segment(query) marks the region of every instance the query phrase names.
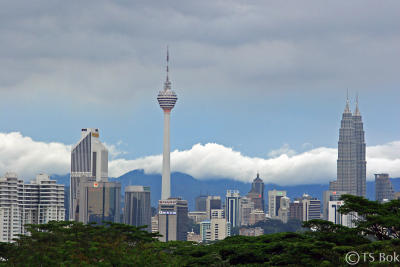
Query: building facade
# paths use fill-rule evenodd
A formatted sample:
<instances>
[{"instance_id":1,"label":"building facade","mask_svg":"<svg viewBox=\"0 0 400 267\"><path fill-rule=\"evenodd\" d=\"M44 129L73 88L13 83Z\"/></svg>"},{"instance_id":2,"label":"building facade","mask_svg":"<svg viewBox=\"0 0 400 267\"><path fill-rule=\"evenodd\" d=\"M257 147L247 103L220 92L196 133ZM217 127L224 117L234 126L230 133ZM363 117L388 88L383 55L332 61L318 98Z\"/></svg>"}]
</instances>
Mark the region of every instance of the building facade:
<instances>
[{"instance_id":1,"label":"building facade","mask_svg":"<svg viewBox=\"0 0 400 267\"><path fill-rule=\"evenodd\" d=\"M219 196L207 196L206 201L206 206L207 218L210 219L211 217L211 210L214 209L220 209L222 208L222 204L221 197Z\"/></svg>"},{"instance_id":2,"label":"building facade","mask_svg":"<svg viewBox=\"0 0 400 267\"><path fill-rule=\"evenodd\" d=\"M346 194L346 192L344 191L336 191L328 190L323 192L323 218L324 220L328 220L329 216L329 201L339 201L342 195Z\"/></svg>"},{"instance_id":3,"label":"building facade","mask_svg":"<svg viewBox=\"0 0 400 267\"><path fill-rule=\"evenodd\" d=\"M274 190L276 189L268 191L268 195L269 217L273 219L278 219L278 213L280 206L280 200L282 197L286 197L286 191Z\"/></svg>"},{"instance_id":4,"label":"building facade","mask_svg":"<svg viewBox=\"0 0 400 267\"><path fill-rule=\"evenodd\" d=\"M207 200L208 196L209 195L201 195L197 197L196 196L195 203L195 211L205 211L207 210L206 205Z\"/></svg>"},{"instance_id":5,"label":"building facade","mask_svg":"<svg viewBox=\"0 0 400 267\"><path fill-rule=\"evenodd\" d=\"M159 239L164 242L171 241L177 241L175 240L185 241L187 240L188 224L188 205L187 201L180 198L170 198L166 200L159 200L158 215L158 223L159 233L162 235Z\"/></svg>"},{"instance_id":6,"label":"building facade","mask_svg":"<svg viewBox=\"0 0 400 267\"><path fill-rule=\"evenodd\" d=\"M227 190L226 199L225 206L226 204L226 218L228 223L230 223L231 227L241 226L240 225L240 195L238 190Z\"/></svg>"},{"instance_id":7,"label":"building facade","mask_svg":"<svg viewBox=\"0 0 400 267\"><path fill-rule=\"evenodd\" d=\"M287 223L289 218L290 206L290 198L286 197L282 197L281 199L280 197L280 206L278 212L278 217L283 223Z\"/></svg>"},{"instance_id":8,"label":"building facade","mask_svg":"<svg viewBox=\"0 0 400 267\"><path fill-rule=\"evenodd\" d=\"M124 223L135 226L148 226L144 229L151 233L151 196L150 187L146 186L125 186L124 209Z\"/></svg>"},{"instance_id":9,"label":"building facade","mask_svg":"<svg viewBox=\"0 0 400 267\"><path fill-rule=\"evenodd\" d=\"M92 223L103 224L103 222L109 222L120 223L120 213L121 191L121 184L117 182L99 182L95 181L93 182L81 182L80 185L79 221L85 223Z\"/></svg>"},{"instance_id":10,"label":"building facade","mask_svg":"<svg viewBox=\"0 0 400 267\"><path fill-rule=\"evenodd\" d=\"M228 223L225 217L225 213L223 209L213 209L211 215L210 225L211 237L211 241L216 241L225 239L228 236L230 236L230 223Z\"/></svg>"},{"instance_id":11,"label":"building facade","mask_svg":"<svg viewBox=\"0 0 400 267\"><path fill-rule=\"evenodd\" d=\"M29 184L19 179L15 173L6 173L4 177L0 178L0 242L12 242L15 237L16 239L18 234L27 234L25 227L26 224L44 224L50 221L61 221L65 220L64 196L64 185L56 184L56 180L50 180L49 174L41 174L37 175L35 180L32 180Z\"/></svg>"},{"instance_id":12,"label":"building facade","mask_svg":"<svg viewBox=\"0 0 400 267\"><path fill-rule=\"evenodd\" d=\"M335 224L339 224L348 227L354 227L354 222L355 218L354 213L344 214L339 213L339 208L344 205L344 201L329 201L328 203L329 215L328 219L329 221L334 223Z\"/></svg>"},{"instance_id":13,"label":"building facade","mask_svg":"<svg viewBox=\"0 0 400 267\"><path fill-rule=\"evenodd\" d=\"M392 184L389 177L389 174L383 173L381 174L375 174L375 187L376 201L382 202L385 200L390 200L388 201L395 199L395 192L394 192Z\"/></svg>"}]
</instances>

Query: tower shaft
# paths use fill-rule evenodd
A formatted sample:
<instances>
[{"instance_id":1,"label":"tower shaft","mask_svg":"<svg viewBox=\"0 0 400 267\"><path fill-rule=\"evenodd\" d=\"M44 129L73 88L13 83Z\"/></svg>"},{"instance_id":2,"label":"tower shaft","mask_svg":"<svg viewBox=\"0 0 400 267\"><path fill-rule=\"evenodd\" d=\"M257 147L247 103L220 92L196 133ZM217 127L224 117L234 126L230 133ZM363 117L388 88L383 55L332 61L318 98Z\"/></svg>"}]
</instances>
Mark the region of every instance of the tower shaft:
<instances>
[{"instance_id":1,"label":"tower shaft","mask_svg":"<svg viewBox=\"0 0 400 267\"><path fill-rule=\"evenodd\" d=\"M170 188L170 110L164 110L164 130L163 151L163 155L162 176L162 190L161 199L166 200L164 199L168 199L171 195Z\"/></svg>"}]
</instances>

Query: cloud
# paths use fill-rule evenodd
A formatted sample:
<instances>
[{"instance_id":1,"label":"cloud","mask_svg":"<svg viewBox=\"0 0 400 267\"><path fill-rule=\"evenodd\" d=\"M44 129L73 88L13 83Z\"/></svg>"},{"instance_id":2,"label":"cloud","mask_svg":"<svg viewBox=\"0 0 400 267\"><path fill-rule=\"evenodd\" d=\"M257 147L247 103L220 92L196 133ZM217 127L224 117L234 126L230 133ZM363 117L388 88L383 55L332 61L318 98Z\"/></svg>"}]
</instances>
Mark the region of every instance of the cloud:
<instances>
[{"instance_id":1,"label":"cloud","mask_svg":"<svg viewBox=\"0 0 400 267\"><path fill-rule=\"evenodd\" d=\"M0 90L12 98L47 96L54 100L85 103L118 105L122 102L139 103L162 85L165 44L171 44L171 74L188 96L201 92L200 96L209 98L208 94L224 97L230 92L230 97L241 97L245 94L256 95L284 90L333 90L343 87L343 83L352 88L377 89L399 83L396 69L400 68L397 58L400 41L399 1L387 1L382 5L373 0L343 1L333 1L328 4L316 0L307 2L261 1L241 1L237 0L221 1L210 0L198 1L109 1L105 0L80 2L39 0L24 4L23 9L17 1L0 1L0 10L7 10L0 15L0 42L3 48L0 52ZM82 97L76 98L77 92Z\"/></svg>"},{"instance_id":2,"label":"cloud","mask_svg":"<svg viewBox=\"0 0 400 267\"><path fill-rule=\"evenodd\" d=\"M171 170L186 173L198 179L215 178L227 178L250 182L258 171L265 182L286 185L320 183L326 183L336 177L336 169L337 149L321 147L295 154L286 143L279 151L271 151L270 158L249 157L235 150L216 143L209 143L205 144L194 144L191 149L180 151L176 150L171 153ZM70 166L70 154L71 146L55 142L48 143L36 141L17 132L10 133L0 133L0 172L13 171L26 180L31 179L37 174L41 172L52 174L64 174L69 172ZM400 177L400 141L395 141L383 145L367 147L367 177L372 180L374 173L388 172L392 177ZM130 160L122 158L114 158L124 156L115 145L106 145L110 150L109 176L116 177L135 169L143 169L147 173L161 173L162 155L154 155Z\"/></svg>"}]
</instances>

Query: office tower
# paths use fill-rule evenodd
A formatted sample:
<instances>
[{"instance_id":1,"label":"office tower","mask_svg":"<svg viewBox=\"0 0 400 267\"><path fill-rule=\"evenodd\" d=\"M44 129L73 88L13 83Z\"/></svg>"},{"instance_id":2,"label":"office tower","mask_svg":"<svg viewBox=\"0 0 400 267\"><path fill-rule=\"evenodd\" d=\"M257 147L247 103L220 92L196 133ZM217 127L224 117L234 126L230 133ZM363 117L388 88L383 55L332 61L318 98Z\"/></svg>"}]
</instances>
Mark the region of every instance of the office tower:
<instances>
[{"instance_id":1,"label":"office tower","mask_svg":"<svg viewBox=\"0 0 400 267\"><path fill-rule=\"evenodd\" d=\"M226 238L228 236L230 236L230 223L228 223L225 217L224 210L222 209L213 209L211 212L211 218L210 222L211 222L210 228L211 232L211 240L213 241L222 240Z\"/></svg>"},{"instance_id":2,"label":"office tower","mask_svg":"<svg viewBox=\"0 0 400 267\"><path fill-rule=\"evenodd\" d=\"M303 204L300 200L296 200L292 202L291 202L289 206L289 218L292 219L303 221Z\"/></svg>"},{"instance_id":3,"label":"office tower","mask_svg":"<svg viewBox=\"0 0 400 267\"><path fill-rule=\"evenodd\" d=\"M252 211L251 212L249 218L249 225L253 225L257 223L257 222L264 221L266 220L266 216L264 211L256 209Z\"/></svg>"},{"instance_id":4,"label":"office tower","mask_svg":"<svg viewBox=\"0 0 400 267\"><path fill-rule=\"evenodd\" d=\"M341 125L339 132L338 152L337 169L337 180L330 183L330 190L335 191L345 191L352 195L363 196L365 197L366 191L366 169L365 150L366 146L364 136L363 124L358 104L358 96L357 98L356 109L353 115L350 110L348 97L347 99L345 109L342 116Z\"/></svg>"},{"instance_id":5,"label":"office tower","mask_svg":"<svg viewBox=\"0 0 400 267\"><path fill-rule=\"evenodd\" d=\"M207 200L208 196L206 195L201 195L197 197L196 196L195 203L195 210L198 211L205 211L207 210L206 205Z\"/></svg>"},{"instance_id":6,"label":"office tower","mask_svg":"<svg viewBox=\"0 0 400 267\"><path fill-rule=\"evenodd\" d=\"M341 214L338 210L343 204L344 206L344 201L329 201L328 204L328 210L329 215L328 217L328 221L332 222L335 224L339 224L348 227L353 227L355 226L354 222L355 218L354 213L345 214Z\"/></svg>"},{"instance_id":7,"label":"office tower","mask_svg":"<svg viewBox=\"0 0 400 267\"><path fill-rule=\"evenodd\" d=\"M301 199L302 204L303 202L303 221L308 221L314 219L321 219L321 203L319 199L315 198L312 197L306 194L305 193Z\"/></svg>"},{"instance_id":8,"label":"office tower","mask_svg":"<svg viewBox=\"0 0 400 267\"><path fill-rule=\"evenodd\" d=\"M384 199L389 200L389 201L395 199L394 192L392 185L392 184L389 178L389 174L383 173L381 174L375 174L375 185L376 201L383 202Z\"/></svg>"},{"instance_id":9,"label":"office tower","mask_svg":"<svg viewBox=\"0 0 400 267\"><path fill-rule=\"evenodd\" d=\"M108 151L104 145L99 140L99 129L83 128L81 132L81 138L77 144L72 148L71 155L70 193L70 207L69 216L70 220L78 221L80 212L79 206L80 200L80 184L84 182L107 181L108 177Z\"/></svg>"},{"instance_id":10,"label":"office tower","mask_svg":"<svg viewBox=\"0 0 400 267\"><path fill-rule=\"evenodd\" d=\"M206 210L208 218L211 218L211 210L214 209L220 209L222 208L221 197L219 196L207 196L206 203Z\"/></svg>"},{"instance_id":11,"label":"office tower","mask_svg":"<svg viewBox=\"0 0 400 267\"><path fill-rule=\"evenodd\" d=\"M126 186L125 188L124 223L135 226L142 226L146 225L147 227L144 229L151 233L151 206L150 191L150 187L146 186Z\"/></svg>"},{"instance_id":12,"label":"office tower","mask_svg":"<svg viewBox=\"0 0 400 267\"><path fill-rule=\"evenodd\" d=\"M193 220L193 222L197 224L201 222L202 221L206 220L210 218L210 216L207 216L207 212L205 211L191 211L193 212L188 212L188 218L192 220Z\"/></svg>"},{"instance_id":13,"label":"office tower","mask_svg":"<svg viewBox=\"0 0 400 267\"><path fill-rule=\"evenodd\" d=\"M159 229L159 233L162 235L159 239L164 242L178 240L182 241L186 241L188 229L188 205L187 201L180 198L170 198L166 200L159 200L159 211L158 218L159 222L158 225Z\"/></svg>"},{"instance_id":14,"label":"office tower","mask_svg":"<svg viewBox=\"0 0 400 267\"><path fill-rule=\"evenodd\" d=\"M37 175L35 180L32 180L29 184L19 179L15 173L6 173L4 177L0 178L0 190L2 193L0 197L0 242L10 242L20 234L27 234L25 227L26 224L44 224L50 221L61 221L65 220L64 198L64 185L56 184L56 180L51 180L47 174L41 174Z\"/></svg>"},{"instance_id":15,"label":"office tower","mask_svg":"<svg viewBox=\"0 0 400 267\"><path fill-rule=\"evenodd\" d=\"M285 197L286 195L286 191L280 191L273 189L275 190L272 190L268 191L268 196L269 214L270 218L275 219L279 218L278 217L278 213L280 206L280 198Z\"/></svg>"},{"instance_id":16,"label":"office tower","mask_svg":"<svg viewBox=\"0 0 400 267\"><path fill-rule=\"evenodd\" d=\"M285 196L285 197L280 198L280 206L278 212L278 217L283 223L287 223L289 217L290 205L290 198L289 198Z\"/></svg>"},{"instance_id":17,"label":"office tower","mask_svg":"<svg viewBox=\"0 0 400 267\"><path fill-rule=\"evenodd\" d=\"M174 107L177 100L177 96L174 91L171 90L171 83L169 80L169 65L168 67L169 59L169 54L167 48L167 71L166 80L164 84L164 90L160 91L157 98L160 106L164 112L164 127L163 154L162 177L162 194L161 199L166 200L171 196L170 189L170 112Z\"/></svg>"},{"instance_id":18,"label":"office tower","mask_svg":"<svg viewBox=\"0 0 400 267\"><path fill-rule=\"evenodd\" d=\"M202 221L200 224L200 234L202 241L202 242L206 242L211 241L211 221L209 220L205 220L207 221Z\"/></svg>"},{"instance_id":19,"label":"office tower","mask_svg":"<svg viewBox=\"0 0 400 267\"><path fill-rule=\"evenodd\" d=\"M252 183L252 187L250 191L247 196L249 198L253 201L255 206L253 207L256 209L263 210L264 212L265 208L264 189L264 185L263 180L259 177L259 173L257 173L257 175L255 179L254 179Z\"/></svg>"},{"instance_id":20,"label":"office tower","mask_svg":"<svg viewBox=\"0 0 400 267\"><path fill-rule=\"evenodd\" d=\"M240 225L240 195L238 190L227 190L226 198L225 202L226 208L226 216L227 220L231 225L232 228Z\"/></svg>"},{"instance_id":21,"label":"office tower","mask_svg":"<svg viewBox=\"0 0 400 267\"><path fill-rule=\"evenodd\" d=\"M253 211L255 206L254 202L252 202L250 198L246 197L242 197L240 200L240 221L242 226L247 225L251 224L250 223L249 218L250 220L250 215L251 211Z\"/></svg>"},{"instance_id":22,"label":"office tower","mask_svg":"<svg viewBox=\"0 0 400 267\"><path fill-rule=\"evenodd\" d=\"M79 221L85 223L92 223L103 224L103 222L109 222L120 223L120 213L121 191L121 184L117 182L101 182L93 181L91 182L80 182L79 213Z\"/></svg>"},{"instance_id":23,"label":"office tower","mask_svg":"<svg viewBox=\"0 0 400 267\"><path fill-rule=\"evenodd\" d=\"M323 218L324 220L328 220L329 214L329 201L339 201L342 195L346 194L346 192L344 191L336 191L328 190L323 192Z\"/></svg>"}]
</instances>

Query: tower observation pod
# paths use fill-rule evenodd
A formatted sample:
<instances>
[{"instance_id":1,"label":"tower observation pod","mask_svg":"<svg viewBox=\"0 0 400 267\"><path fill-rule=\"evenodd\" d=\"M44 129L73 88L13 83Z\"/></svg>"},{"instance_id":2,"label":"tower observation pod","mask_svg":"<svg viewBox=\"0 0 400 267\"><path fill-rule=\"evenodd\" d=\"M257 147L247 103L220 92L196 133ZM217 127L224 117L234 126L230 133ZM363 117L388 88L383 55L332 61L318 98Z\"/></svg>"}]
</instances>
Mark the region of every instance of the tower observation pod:
<instances>
[{"instance_id":1,"label":"tower observation pod","mask_svg":"<svg viewBox=\"0 0 400 267\"><path fill-rule=\"evenodd\" d=\"M166 79L163 90L159 92L157 99L161 108L163 109L164 113L164 129L163 152L162 179L162 188L161 199L163 200L167 199L171 196L170 183L170 112L174 107L177 100L177 96L174 91L171 90L171 83L169 79L169 65L168 67L169 59L169 52L167 47L167 62L166 73L167 71Z\"/></svg>"}]
</instances>

